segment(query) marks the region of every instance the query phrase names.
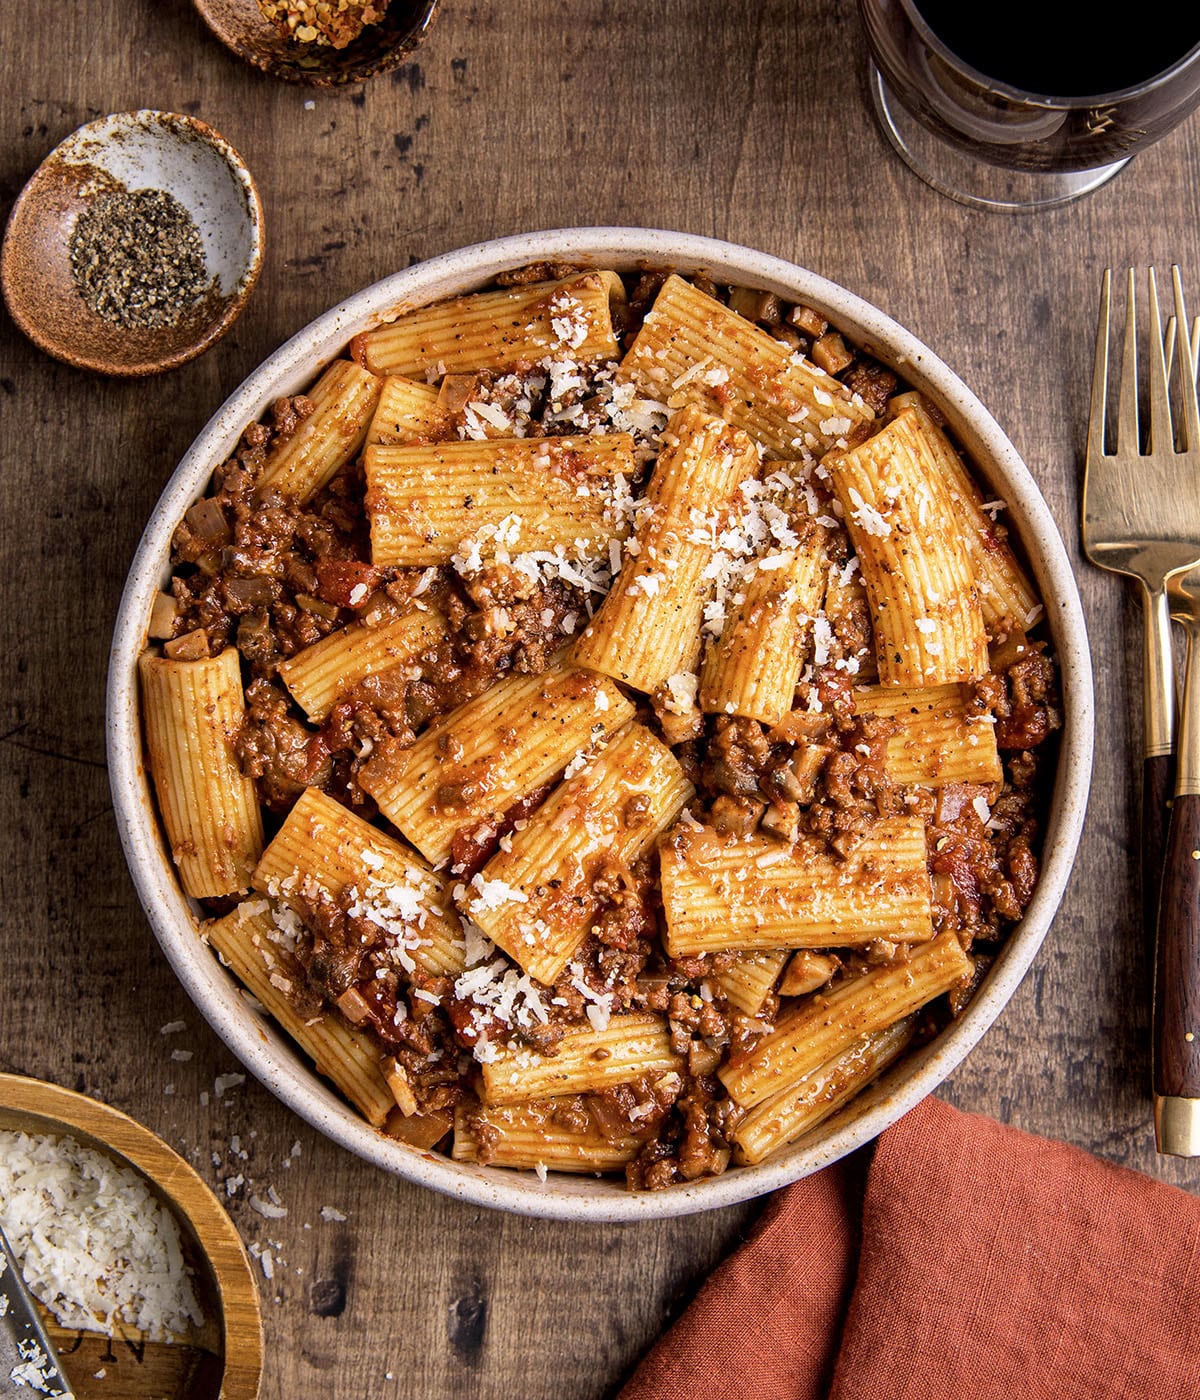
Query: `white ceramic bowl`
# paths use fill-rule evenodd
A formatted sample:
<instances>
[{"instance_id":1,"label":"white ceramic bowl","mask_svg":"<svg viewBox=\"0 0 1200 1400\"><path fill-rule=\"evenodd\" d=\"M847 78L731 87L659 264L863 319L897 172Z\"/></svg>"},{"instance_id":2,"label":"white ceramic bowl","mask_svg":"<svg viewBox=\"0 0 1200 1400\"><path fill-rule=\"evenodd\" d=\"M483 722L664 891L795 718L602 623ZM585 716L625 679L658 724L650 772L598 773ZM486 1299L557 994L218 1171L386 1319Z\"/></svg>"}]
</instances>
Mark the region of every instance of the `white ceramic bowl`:
<instances>
[{"instance_id":1,"label":"white ceramic bowl","mask_svg":"<svg viewBox=\"0 0 1200 1400\"><path fill-rule=\"evenodd\" d=\"M531 233L468 247L411 267L366 288L309 324L255 371L216 413L183 459L153 512L130 571L115 628L107 696L108 754L115 808L125 851L141 901L167 957L202 1013L242 1063L307 1122L337 1142L388 1171L464 1200L530 1215L600 1221L667 1217L723 1206L769 1191L825 1166L876 1136L945 1079L982 1036L1012 995L1048 930L1069 876L1084 817L1092 754L1092 682L1085 625L1070 565L1053 519L1025 464L981 402L929 349L880 310L812 272L740 246L677 233L629 228L586 228ZM180 889L160 830L143 760L135 663L145 644L152 596L166 578L172 532L217 465L230 455L244 426L260 417L274 398L304 389L356 333L397 312L484 286L500 271L542 258L603 267L670 266L686 272L705 269L717 280L752 285L814 306L857 343L935 399L994 493L1009 502L1009 520L1025 546L1046 611L1061 670L1065 718L1040 880L1034 898L964 1015L931 1044L906 1060L803 1141L760 1164L661 1192L629 1193L620 1181L554 1176L542 1184L535 1174L463 1164L400 1144L375 1132L315 1074L275 1029L250 1010L229 975L196 936L196 916Z\"/></svg>"}]
</instances>

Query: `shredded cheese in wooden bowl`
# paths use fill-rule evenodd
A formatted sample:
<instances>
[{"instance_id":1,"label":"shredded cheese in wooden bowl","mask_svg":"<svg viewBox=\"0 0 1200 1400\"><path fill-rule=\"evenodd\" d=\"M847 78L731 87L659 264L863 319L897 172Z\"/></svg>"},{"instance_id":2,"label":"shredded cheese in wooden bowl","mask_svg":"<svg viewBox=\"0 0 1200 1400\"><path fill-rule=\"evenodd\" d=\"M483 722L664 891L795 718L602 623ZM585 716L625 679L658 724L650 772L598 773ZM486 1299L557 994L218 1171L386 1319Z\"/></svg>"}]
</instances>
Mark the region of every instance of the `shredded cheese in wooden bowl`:
<instances>
[{"instance_id":1,"label":"shredded cheese in wooden bowl","mask_svg":"<svg viewBox=\"0 0 1200 1400\"><path fill-rule=\"evenodd\" d=\"M184 1254L178 1225L140 1174L72 1138L3 1130L0 1134L0 1222L14 1250L29 1288L63 1326L114 1335L117 1329L131 1327L157 1341L181 1333L204 1320Z\"/></svg>"}]
</instances>

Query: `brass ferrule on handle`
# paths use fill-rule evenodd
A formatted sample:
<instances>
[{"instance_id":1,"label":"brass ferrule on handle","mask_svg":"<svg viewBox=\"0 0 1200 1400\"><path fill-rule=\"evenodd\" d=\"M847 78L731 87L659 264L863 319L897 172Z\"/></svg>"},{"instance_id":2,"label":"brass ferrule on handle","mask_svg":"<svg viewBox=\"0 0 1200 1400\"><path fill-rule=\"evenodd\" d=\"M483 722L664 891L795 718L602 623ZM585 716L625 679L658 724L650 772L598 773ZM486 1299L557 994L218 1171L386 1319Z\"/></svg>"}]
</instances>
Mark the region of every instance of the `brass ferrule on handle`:
<instances>
[{"instance_id":1,"label":"brass ferrule on handle","mask_svg":"<svg viewBox=\"0 0 1200 1400\"><path fill-rule=\"evenodd\" d=\"M1174 747L1175 675L1172 648L1169 606L1165 589L1151 590L1143 585L1142 596L1145 623L1144 630L1143 699L1143 753L1146 758L1171 753Z\"/></svg>"},{"instance_id":2,"label":"brass ferrule on handle","mask_svg":"<svg viewBox=\"0 0 1200 1400\"><path fill-rule=\"evenodd\" d=\"M1161 1095L1155 1095L1155 1127L1157 1151L1161 1154L1189 1157L1200 1156L1200 1099Z\"/></svg>"}]
</instances>

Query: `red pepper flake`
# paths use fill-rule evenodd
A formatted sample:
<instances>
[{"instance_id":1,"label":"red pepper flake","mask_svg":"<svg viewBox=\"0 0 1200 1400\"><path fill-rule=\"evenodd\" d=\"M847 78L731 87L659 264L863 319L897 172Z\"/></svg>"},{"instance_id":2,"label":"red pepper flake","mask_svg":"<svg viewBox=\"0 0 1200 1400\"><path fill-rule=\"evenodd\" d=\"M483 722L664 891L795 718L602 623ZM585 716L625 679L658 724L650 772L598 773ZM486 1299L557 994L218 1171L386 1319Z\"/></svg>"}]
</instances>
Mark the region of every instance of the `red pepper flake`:
<instances>
[{"instance_id":1,"label":"red pepper flake","mask_svg":"<svg viewBox=\"0 0 1200 1400\"><path fill-rule=\"evenodd\" d=\"M302 43L343 49L357 38L367 26L380 23L384 19L387 6L379 0L258 0L260 11L283 36Z\"/></svg>"}]
</instances>

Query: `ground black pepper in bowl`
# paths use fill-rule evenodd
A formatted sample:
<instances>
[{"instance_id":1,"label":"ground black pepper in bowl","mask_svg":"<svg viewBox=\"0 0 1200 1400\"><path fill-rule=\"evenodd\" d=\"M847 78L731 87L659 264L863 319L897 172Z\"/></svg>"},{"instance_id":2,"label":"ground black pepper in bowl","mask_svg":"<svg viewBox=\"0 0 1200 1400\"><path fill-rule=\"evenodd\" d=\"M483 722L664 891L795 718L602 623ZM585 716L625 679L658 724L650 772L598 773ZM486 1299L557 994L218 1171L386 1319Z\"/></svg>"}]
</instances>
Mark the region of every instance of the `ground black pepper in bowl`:
<instances>
[{"instance_id":1,"label":"ground black pepper in bowl","mask_svg":"<svg viewBox=\"0 0 1200 1400\"><path fill-rule=\"evenodd\" d=\"M110 115L78 128L49 154L17 196L0 247L0 290L16 325L46 352L77 367L117 375L146 375L177 367L201 353L224 333L244 308L263 262L262 204L244 161L222 136L197 117L148 109Z\"/></svg>"},{"instance_id":2,"label":"ground black pepper in bowl","mask_svg":"<svg viewBox=\"0 0 1200 1400\"><path fill-rule=\"evenodd\" d=\"M174 325L205 293L211 284L206 267L200 233L186 208L174 196L157 188L99 194L78 220L69 246L72 275L84 301L94 313L125 327L157 327Z\"/></svg>"}]
</instances>

